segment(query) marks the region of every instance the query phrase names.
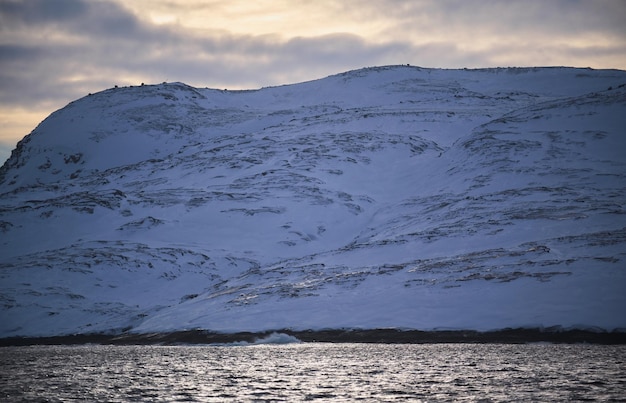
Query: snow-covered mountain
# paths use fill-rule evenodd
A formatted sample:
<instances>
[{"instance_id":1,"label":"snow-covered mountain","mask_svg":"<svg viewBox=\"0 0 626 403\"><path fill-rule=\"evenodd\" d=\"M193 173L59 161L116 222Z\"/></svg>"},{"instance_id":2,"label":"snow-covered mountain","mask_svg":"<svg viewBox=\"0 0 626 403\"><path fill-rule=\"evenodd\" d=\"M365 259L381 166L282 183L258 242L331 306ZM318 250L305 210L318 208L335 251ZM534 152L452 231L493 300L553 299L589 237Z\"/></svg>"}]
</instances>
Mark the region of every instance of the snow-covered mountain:
<instances>
[{"instance_id":1,"label":"snow-covered mountain","mask_svg":"<svg viewBox=\"0 0 626 403\"><path fill-rule=\"evenodd\" d=\"M353 71L305 83L247 91L201 89L178 83L115 88L85 97L52 114L19 143L0 173L0 337L131 331L141 333L201 328L221 332L324 328L489 329L544 326L626 328L626 71L559 68L448 70L392 66Z\"/></svg>"}]
</instances>

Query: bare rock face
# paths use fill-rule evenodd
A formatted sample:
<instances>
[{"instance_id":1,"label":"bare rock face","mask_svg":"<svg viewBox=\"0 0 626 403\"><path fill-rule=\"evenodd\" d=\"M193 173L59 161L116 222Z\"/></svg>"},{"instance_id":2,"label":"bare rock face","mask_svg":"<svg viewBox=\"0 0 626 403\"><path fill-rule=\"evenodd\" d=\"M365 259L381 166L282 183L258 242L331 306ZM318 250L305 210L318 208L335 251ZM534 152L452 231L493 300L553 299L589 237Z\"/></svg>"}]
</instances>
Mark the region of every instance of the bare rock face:
<instances>
[{"instance_id":1,"label":"bare rock face","mask_svg":"<svg viewBox=\"0 0 626 403\"><path fill-rule=\"evenodd\" d=\"M194 88L181 83L110 89L81 99L52 114L19 143L0 173L0 337L65 335L78 333L173 332L197 329L219 332L262 332L274 329L502 329L511 327L626 328L626 264L626 71L563 68L445 70L393 66L353 71L306 83L248 91L226 91Z\"/></svg>"}]
</instances>

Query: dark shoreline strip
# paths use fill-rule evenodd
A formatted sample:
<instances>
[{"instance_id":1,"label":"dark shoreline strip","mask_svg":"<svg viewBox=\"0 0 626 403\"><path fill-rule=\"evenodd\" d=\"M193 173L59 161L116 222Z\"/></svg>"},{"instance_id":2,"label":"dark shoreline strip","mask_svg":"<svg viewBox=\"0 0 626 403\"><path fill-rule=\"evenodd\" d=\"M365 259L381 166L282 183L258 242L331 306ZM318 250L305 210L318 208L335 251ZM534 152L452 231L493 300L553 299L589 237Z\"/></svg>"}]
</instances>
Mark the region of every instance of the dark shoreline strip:
<instances>
[{"instance_id":1,"label":"dark shoreline strip","mask_svg":"<svg viewBox=\"0 0 626 403\"><path fill-rule=\"evenodd\" d=\"M219 333L203 330L192 330L163 333L140 334L126 333L116 335L98 334L81 334L45 337L13 337L0 339L0 346L55 345L98 344L107 345L161 345L229 343L238 342L252 342L266 337L272 333L281 333L293 336L304 342L357 343L419 344L434 343L492 343L515 344L542 342L559 343L620 344L626 344L626 331L621 330L610 332L574 329L537 329L506 329L484 332L468 330L430 331L386 329L336 329L295 331L288 329L258 332Z\"/></svg>"}]
</instances>

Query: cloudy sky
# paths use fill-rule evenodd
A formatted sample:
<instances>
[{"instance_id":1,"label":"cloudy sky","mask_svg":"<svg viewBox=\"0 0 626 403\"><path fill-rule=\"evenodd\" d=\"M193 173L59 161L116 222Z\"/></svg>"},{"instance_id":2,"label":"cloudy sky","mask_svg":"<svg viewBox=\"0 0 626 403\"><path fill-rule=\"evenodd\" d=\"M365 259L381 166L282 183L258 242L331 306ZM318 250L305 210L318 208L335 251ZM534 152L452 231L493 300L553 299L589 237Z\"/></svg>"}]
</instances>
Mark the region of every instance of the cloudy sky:
<instances>
[{"instance_id":1,"label":"cloudy sky","mask_svg":"<svg viewBox=\"0 0 626 403\"><path fill-rule=\"evenodd\" d=\"M199 87L241 89L300 82L366 66L401 64L448 68L511 66L566 66L626 69L626 0L243 0L0 0L0 164L6 159L16 143L53 111L82 96L118 85L180 81Z\"/></svg>"}]
</instances>

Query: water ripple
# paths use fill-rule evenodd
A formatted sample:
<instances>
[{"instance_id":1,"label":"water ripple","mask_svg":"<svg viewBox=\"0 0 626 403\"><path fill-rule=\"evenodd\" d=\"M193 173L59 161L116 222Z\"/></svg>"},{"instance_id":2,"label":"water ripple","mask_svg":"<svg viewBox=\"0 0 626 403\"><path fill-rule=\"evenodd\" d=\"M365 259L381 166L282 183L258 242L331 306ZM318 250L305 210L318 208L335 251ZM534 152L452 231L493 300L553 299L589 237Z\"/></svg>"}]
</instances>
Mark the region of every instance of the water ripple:
<instances>
[{"instance_id":1,"label":"water ripple","mask_svg":"<svg viewBox=\"0 0 626 403\"><path fill-rule=\"evenodd\" d=\"M8 402L37 401L61 402L88 401L125 402L129 401L154 402L286 401L474 401L478 400L507 401L621 400L626 382L626 346L566 345L430 344L426 345L350 344L298 344L217 347L215 346L41 346L0 348L0 400Z\"/></svg>"}]
</instances>

